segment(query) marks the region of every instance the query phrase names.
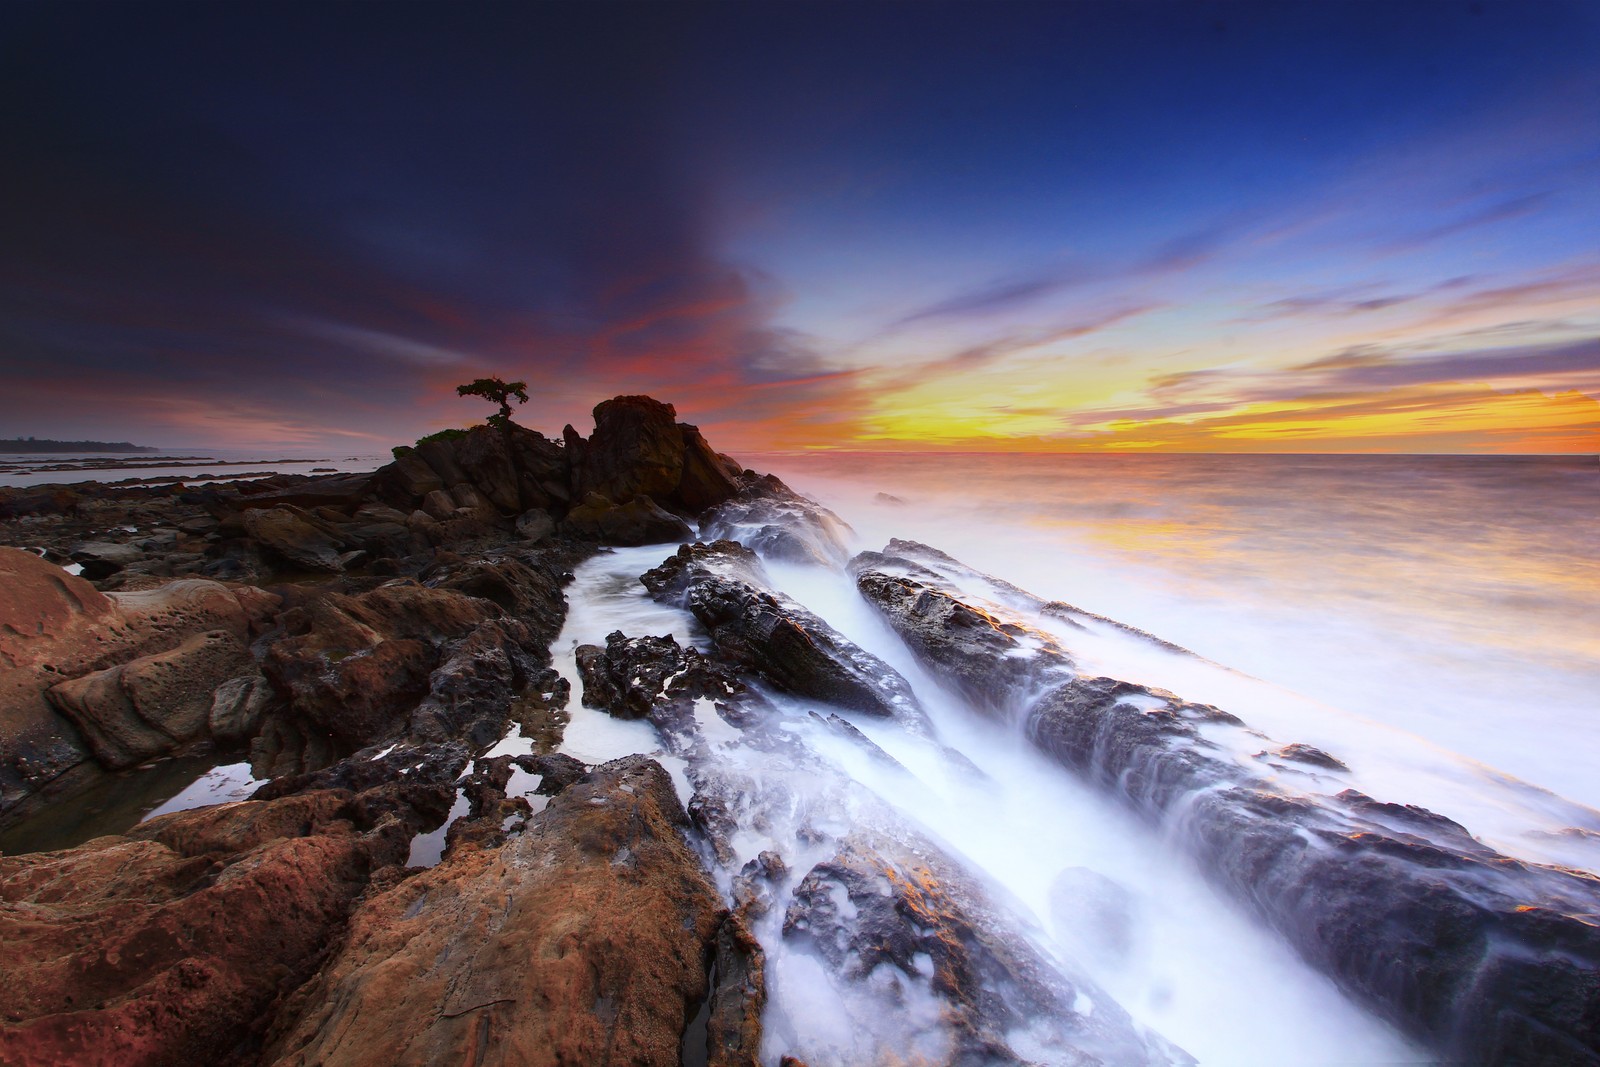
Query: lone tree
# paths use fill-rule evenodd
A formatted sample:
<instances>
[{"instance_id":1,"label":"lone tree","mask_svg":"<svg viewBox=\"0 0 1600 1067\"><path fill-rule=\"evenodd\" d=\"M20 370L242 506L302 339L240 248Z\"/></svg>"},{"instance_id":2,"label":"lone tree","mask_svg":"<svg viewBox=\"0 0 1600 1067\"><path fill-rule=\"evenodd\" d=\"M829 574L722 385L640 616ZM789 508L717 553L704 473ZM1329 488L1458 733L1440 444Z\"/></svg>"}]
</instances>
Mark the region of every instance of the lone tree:
<instances>
[{"instance_id":1,"label":"lone tree","mask_svg":"<svg viewBox=\"0 0 1600 1067\"><path fill-rule=\"evenodd\" d=\"M509 426L512 412L509 398L516 397L519 403L526 403L529 399L524 381L517 381L508 383L497 377L487 377L457 386L457 394L462 397L471 396L481 397L499 405L500 410L486 419L488 424L502 430Z\"/></svg>"}]
</instances>

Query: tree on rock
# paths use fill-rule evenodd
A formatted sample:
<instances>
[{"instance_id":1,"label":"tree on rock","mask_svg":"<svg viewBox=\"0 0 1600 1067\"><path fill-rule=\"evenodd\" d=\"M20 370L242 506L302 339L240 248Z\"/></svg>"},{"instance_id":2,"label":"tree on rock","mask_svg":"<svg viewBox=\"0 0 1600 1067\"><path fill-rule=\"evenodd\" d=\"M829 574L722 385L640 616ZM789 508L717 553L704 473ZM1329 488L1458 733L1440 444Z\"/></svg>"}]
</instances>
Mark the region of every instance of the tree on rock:
<instances>
[{"instance_id":1,"label":"tree on rock","mask_svg":"<svg viewBox=\"0 0 1600 1067\"><path fill-rule=\"evenodd\" d=\"M488 424L502 430L509 426L512 412L509 400L514 397L524 404L529 400L525 382L517 381L508 383L497 377L487 377L457 386L458 396L479 396L499 405L501 410L487 419Z\"/></svg>"}]
</instances>

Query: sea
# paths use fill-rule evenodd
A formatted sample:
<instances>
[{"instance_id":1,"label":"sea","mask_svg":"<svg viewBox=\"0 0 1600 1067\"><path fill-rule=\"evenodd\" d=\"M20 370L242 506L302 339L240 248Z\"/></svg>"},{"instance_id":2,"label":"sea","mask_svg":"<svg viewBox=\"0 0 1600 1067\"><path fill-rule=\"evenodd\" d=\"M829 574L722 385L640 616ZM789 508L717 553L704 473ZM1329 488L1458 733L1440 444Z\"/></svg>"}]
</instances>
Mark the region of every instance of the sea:
<instances>
[{"instance_id":1,"label":"sea","mask_svg":"<svg viewBox=\"0 0 1600 1067\"><path fill-rule=\"evenodd\" d=\"M1385 727L1402 730L1588 805L1600 807L1600 459L1595 456L1030 454L821 454L750 457L751 463L834 508L872 548L893 536L920 540L1035 593L1127 622L1222 664Z\"/></svg>"},{"instance_id":2,"label":"sea","mask_svg":"<svg viewBox=\"0 0 1600 1067\"><path fill-rule=\"evenodd\" d=\"M1069 648L1080 668L1167 689L1232 712L1274 742L1312 743L1345 761L1352 785L1381 800L1422 805L1460 822L1483 841L1516 858L1600 872L1600 542L1600 461L1593 457L886 454L741 454L838 514L853 551L884 548L891 537L920 541L996 578L1141 630L1194 654L1111 630ZM823 724L796 698L774 698L810 762L802 769L748 744L710 709L696 710L702 747L675 750L645 721L620 721L574 702L560 750L591 763L643 751L666 766L686 801L697 783L723 773L757 785L752 798L779 797L735 837L740 855L712 872L726 892L742 863L771 848L798 874L862 826L931 843L990 893L1000 915L1050 959L1073 962L1134 1018L1210 1065L1427 1063L1430 1056L1303 961L1280 937L1212 887L1185 850L1180 826L1150 827L942 687L877 618L843 570L768 562L771 585L901 672L925 706L938 743L883 720L851 719L892 761L876 759ZM939 1004L914 983L846 985L784 936L779 907L755 931L768 951L765 1064L793 1053L816 1067L939 1057ZM617 629L706 644L688 613L649 599L637 576L672 552L673 545L605 551L575 568L566 626L552 647L556 666L580 693L573 652ZM169 766L139 802L146 815L246 796L256 785L246 763ZM438 863L445 826L413 842L413 863ZM1110 912L1085 909L1085 886L1115 888ZM492 753L530 752L531 741L512 732Z\"/></svg>"}]
</instances>

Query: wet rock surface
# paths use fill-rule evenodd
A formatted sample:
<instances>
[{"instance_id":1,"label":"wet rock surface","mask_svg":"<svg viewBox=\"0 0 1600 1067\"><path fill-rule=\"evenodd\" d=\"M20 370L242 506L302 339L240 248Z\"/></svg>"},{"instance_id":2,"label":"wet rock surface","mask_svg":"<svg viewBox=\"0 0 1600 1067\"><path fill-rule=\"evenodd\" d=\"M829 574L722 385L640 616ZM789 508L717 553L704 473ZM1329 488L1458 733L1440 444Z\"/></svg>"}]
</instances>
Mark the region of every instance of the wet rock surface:
<instances>
[{"instance_id":1,"label":"wet rock surface","mask_svg":"<svg viewBox=\"0 0 1600 1067\"><path fill-rule=\"evenodd\" d=\"M768 476L755 487L724 503L701 518L702 539L738 541L765 560L830 567L843 565L850 558L845 542L852 532L847 524L831 511L795 493L775 477Z\"/></svg>"},{"instance_id":2,"label":"wet rock surface","mask_svg":"<svg viewBox=\"0 0 1600 1067\"><path fill-rule=\"evenodd\" d=\"M675 555L640 578L656 599L685 606L708 630L719 655L741 669L751 671L782 692L808 697L869 714L920 721L922 712L910 687L895 669L856 646L815 615L771 590L755 554L735 541L682 546Z\"/></svg>"},{"instance_id":3,"label":"wet rock surface","mask_svg":"<svg viewBox=\"0 0 1600 1067\"><path fill-rule=\"evenodd\" d=\"M866 831L848 837L834 857L813 867L795 889L783 923L784 938L809 946L846 980L907 988L924 985L944 1003L941 1022L949 1035L949 1047L915 1050L937 1061L955 1064L1030 1063L1029 1050L1042 1047L1059 1057L1065 1049L1077 1063L1130 1065L1192 1063L1192 1058L1138 1027L1112 999L1084 976L1069 977L996 919L982 891L927 843L917 849ZM1011 1045L1019 1033L1027 1036L1020 1050Z\"/></svg>"},{"instance_id":4,"label":"wet rock surface","mask_svg":"<svg viewBox=\"0 0 1600 1067\"><path fill-rule=\"evenodd\" d=\"M1361 999L1453 1060L1468 1062L1600 1063L1600 880L1587 873L1521 863L1484 846L1454 821L1414 806L1382 803L1350 790L1334 796L1289 793L1228 754L1202 727L1233 729L1257 745L1262 738L1224 711L1129 682L1073 674L1070 661L1054 648L1027 648L1026 633L899 568L898 575L863 568L857 585L928 666L961 688L987 684L1008 706L1024 708L1026 732L1036 746L1155 822L1182 821L1184 841L1215 881L1259 913L1308 959ZM1308 745L1279 747L1277 757L1337 772L1343 762ZM1043 664L1023 673L1007 665L1023 651ZM1057 680L1041 698L1040 677Z\"/></svg>"}]
</instances>

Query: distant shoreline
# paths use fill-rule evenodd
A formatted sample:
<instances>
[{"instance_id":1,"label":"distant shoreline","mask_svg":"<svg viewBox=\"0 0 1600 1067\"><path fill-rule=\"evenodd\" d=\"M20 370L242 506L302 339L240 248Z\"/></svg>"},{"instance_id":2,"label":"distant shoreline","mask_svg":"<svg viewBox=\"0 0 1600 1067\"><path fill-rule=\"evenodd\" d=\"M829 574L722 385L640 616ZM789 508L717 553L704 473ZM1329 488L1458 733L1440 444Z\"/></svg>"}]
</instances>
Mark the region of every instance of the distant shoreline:
<instances>
[{"instance_id":1,"label":"distant shoreline","mask_svg":"<svg viewBox=\"0 0 1600 1067\"><path fill-rule=\"evenodd\" d=\"M154 447L135 445L129 442L73 441L60 441L45 439L0 439L0 454L15 454L92 452L111 453L154 453L160 450Z\"/></svg>"}]
</instances>

